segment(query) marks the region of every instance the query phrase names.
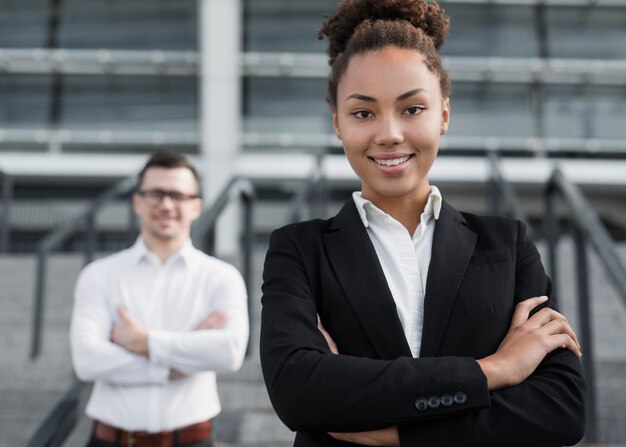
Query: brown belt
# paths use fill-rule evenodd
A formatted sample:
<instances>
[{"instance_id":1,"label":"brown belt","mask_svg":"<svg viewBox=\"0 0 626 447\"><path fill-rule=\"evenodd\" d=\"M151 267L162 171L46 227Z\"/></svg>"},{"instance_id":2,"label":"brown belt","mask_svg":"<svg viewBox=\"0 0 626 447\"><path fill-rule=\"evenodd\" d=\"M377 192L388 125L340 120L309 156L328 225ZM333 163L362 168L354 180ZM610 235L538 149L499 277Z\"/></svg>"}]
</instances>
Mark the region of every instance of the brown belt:
<instances>
[{"instance_id":1,"label":"brown belt","mask_svg":"<svg viewBox=\"0 0 626 447\"><path fill-rule=\"evenodd\" d=\"M212 421L210 420L181 428L176 430L153 433L142 431L126 431L98 421L94 421L93 432L93 436L98 439L106 442L124 447L170 447L196 443L204 440L210 438L212 431Z\"/></svg>"}]
</instances>

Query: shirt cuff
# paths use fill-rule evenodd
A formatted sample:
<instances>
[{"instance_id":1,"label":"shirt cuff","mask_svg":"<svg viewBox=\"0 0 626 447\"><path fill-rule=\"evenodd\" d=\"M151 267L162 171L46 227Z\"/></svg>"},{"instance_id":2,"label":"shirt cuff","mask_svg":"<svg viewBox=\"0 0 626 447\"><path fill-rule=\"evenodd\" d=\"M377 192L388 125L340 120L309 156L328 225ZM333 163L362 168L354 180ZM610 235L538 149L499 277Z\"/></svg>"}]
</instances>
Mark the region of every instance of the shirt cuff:
<instances>
[{"instance_id":1,"label":"shirt cuff","mask_svg":"<svg viewBox=\"0 0 626 447\"><path fill-rule=\"evenodd\" d=\"M168 360L170 357L171 345L169 337L165 331L153 330L148 332L148 340L149 360L153 367L165 367L169 371L170 366Z\"/></svg>"}]
</instances>

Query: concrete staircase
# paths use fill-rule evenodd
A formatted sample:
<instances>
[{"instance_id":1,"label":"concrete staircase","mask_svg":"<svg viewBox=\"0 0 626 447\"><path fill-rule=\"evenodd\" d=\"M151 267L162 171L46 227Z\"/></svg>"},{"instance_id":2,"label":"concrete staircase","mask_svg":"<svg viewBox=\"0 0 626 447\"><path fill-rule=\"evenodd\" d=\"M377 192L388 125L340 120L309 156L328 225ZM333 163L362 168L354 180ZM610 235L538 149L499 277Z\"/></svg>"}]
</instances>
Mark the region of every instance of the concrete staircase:
<instances>
[{"instance_id":1,"label":"concrete staircase","mask_svg":"<svg viewBox=\"0 0 626 447\"><path fill-rule=\"evenodd\" d=\"M0 365L0 447L23 446L70 384L73 376L70 360L68 337L68 326L71 310L73 284L82 265L81 257L70 255L53 256L50 260L47 284L47 298L44 323L45 329L40 359L32 362L29 358L34 286L35 258L29 255L0 256L0 351L2 358Z\"/></svg>"},{"instance_id":2,"label":"concrete staircase","mask_svg":"<svg viewBox=\"0 0 626 447\"><path fill-rule=\"evenodd\" d=\"M28 357L32 311L35 260L33 256L14 255L0 257L0 349L3 357L0 366L0 447L23 446L73 380L67 335L72 302L72 292L75 280L82 265L82 257L74 255L58 255L51 258L47 286L44 340L40 359L32 363ZM258 338L260 314L260 279L265 247L259 246L255 254L255 290L250 311L252 325L249 355L242 369L237 373L220 376L218 380L223 411L216 421L216 435L220 447L287 447L293 444L293 435L276 417L269 402L261 376L258 353ZM592 310L596 367L600 440L607 446L626 446L626 309L597 260L592 255L591 266ZM559 252L561 278L560 285L561 308L576 328L578 321L575 298L572 243L567 239L562 242ZM90 423L84 416L65 444L66 447L82 447L89 435ZM623 259L626 260L626 244L618 247ZM83 394L83 406L89 391L87 387Z\"/></svg>"}]
</instances>

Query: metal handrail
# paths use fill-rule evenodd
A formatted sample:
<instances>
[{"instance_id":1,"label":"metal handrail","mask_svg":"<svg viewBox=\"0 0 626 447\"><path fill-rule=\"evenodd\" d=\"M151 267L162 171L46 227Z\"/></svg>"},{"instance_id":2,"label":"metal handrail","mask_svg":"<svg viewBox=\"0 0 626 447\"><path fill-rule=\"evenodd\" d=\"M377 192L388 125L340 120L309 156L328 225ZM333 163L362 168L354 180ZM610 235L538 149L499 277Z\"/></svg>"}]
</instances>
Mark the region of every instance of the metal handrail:
<instances>
[{"instance_id":1,"label":"metal handrail","mask_svg":"<svg viewBox=\"0 0 626 447\"><path fill-rule=\"evenodd\" d=\"M75 379L62 398L48 415L42 424L37 429L28 442L27 447L58 447L62 446L65 440L74 428L80 416L78 412L81 392L86 385L82 382Z\"/></svg>"},{"instance_id":2,"label":"metal handrail","mask_svg":"<svg viewBox=\"0 0 626 447\"><path fill-rule=\"evenodd\" d=\"M497 215L502 215L516 219L524 223L527 229L527 234L530 239L534 239L534 231L529 222L528 216L523 207L511 183L506 180L502 174L500 159L498 155L495 151L488 151L488 160L490 168L490 176L488 180L488 189L487 193L488 205L491 212Z\"/></svg>"},{"instance_id":3,"label":"metal handrail","mask_svg":"<svg viewBox=\"0 0 626 447\"><path fill-rule=\"evenodd\" d=\"M10 233L11 227L10 216L10 212L13 200L14 181L14 177L5 173L0 170L0 181L2 184L1 200L0 229L0 253L8 253L10 246Z\"/></svg>"},{"instance_id":4,"label":"metal handrail","mask_svg":"<svg viewBox=\"0 0 626 447\"><path fill-rule=\"evenodd\" d=\"M288 213L287 222L290 223L296 222L305 219L304 209L309 204L310 198L313 192L320 185L321 177L315 172L309 176L301 187L293 196L290 202L289 208L290 212Z\"/></svg>"},{"instance_id":5,"label":"metal handrail","mask_svg":"<svg viewBox=\"0 0 626 447\"><path fill-rule=\"evenodd\" d=\"M223 189L210 207L206 208L192 226L191 239L195 246L211 254L215 252L215 235L216 221L232 199L239 197L242 201L244 206L242 220L243 228L242 249L243 255L242 276L244 277L248 293L248 300L251 300L252 270L252 252L254 239L253 226L253 207L256 196L255 189L251 181L241 177L233 177Z\"/></svg>"},{"instance_id":6,"label":"metal handrail","mask_svg":"<svg viewBox=\"0 0 626 447\"><path fill-rule=\"evenodd\" d=\"M129 177L115 184L99 196L77 216L71 221L65 224L45 237L37 246L37 256L35 288L33 320L31 332L31 350L30 355L31 359L37 358L40 353L43 315L44 311L44 294L48 255L54 250L58 249L71 237L86 226L87 230L85 249L85 263L90 262L93 258L96 243L95 238L95 217L103 205L120 196L129 193L134 189L136 180L134 177Z\"/></svg>"},{"instance_id":7,"label":"metal handrail","mask_svg":"<svg viewBox=\"0 0 626 447\"><path fill-rule=\"evenodd\" d=\"M596 213L584 197L579 188L567 179L557 167L549 179L545 192L545 230L548 247L549 268L555 291L557 286L556 247L558 238L557 229L557 219L555 211L555 197L558 193L568 206L570 213L571 230L576 248L576 259L580 336L582 351L586 353L582 358L583 367L588 385L587 408L588 418L586 439L591 442L598 440L598 429L592 336L587 254L586 246L589 241L612 278L621 295L622 302L626 307L626 269L616 251L611 237Z\"/></svg>"}]
</instances>

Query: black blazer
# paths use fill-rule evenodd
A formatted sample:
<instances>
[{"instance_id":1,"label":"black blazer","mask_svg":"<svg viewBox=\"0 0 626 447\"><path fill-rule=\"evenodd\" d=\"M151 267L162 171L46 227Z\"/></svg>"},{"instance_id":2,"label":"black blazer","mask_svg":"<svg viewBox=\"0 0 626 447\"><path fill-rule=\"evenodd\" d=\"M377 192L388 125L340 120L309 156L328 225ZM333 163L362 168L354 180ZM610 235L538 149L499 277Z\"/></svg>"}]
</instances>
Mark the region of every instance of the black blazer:
<instances>
[{"instance_id":1,"label":"black blazer","mask_svg":"<svg viewBox=\"0 0 626 447\"><path fill-rule=\"evenodd\" d=\"M335 218L292 224L273 232L265 262L262 304L261 363L270 399L279 417L291 429L298 432L294 446L346 446L354 444L337 441L325 433L329 431L363 431L397 425L402 446L559 446L577 443L584 433L584 384L579 360L568 350L558 350L549 355L526 381L514 387L488 392L486 378L475 360L494 353L508 330L516 302L533 296L548 295L550 307L556 304L535 246L528 240L523 224L509 219L460 213L444 202L435 229L425 297L424 322L420 359L412 358L382 268L353 201L349 200ZM332 355L317 326L318 315L337 345L341 355Z\"/></svg>"}]
</instances>

